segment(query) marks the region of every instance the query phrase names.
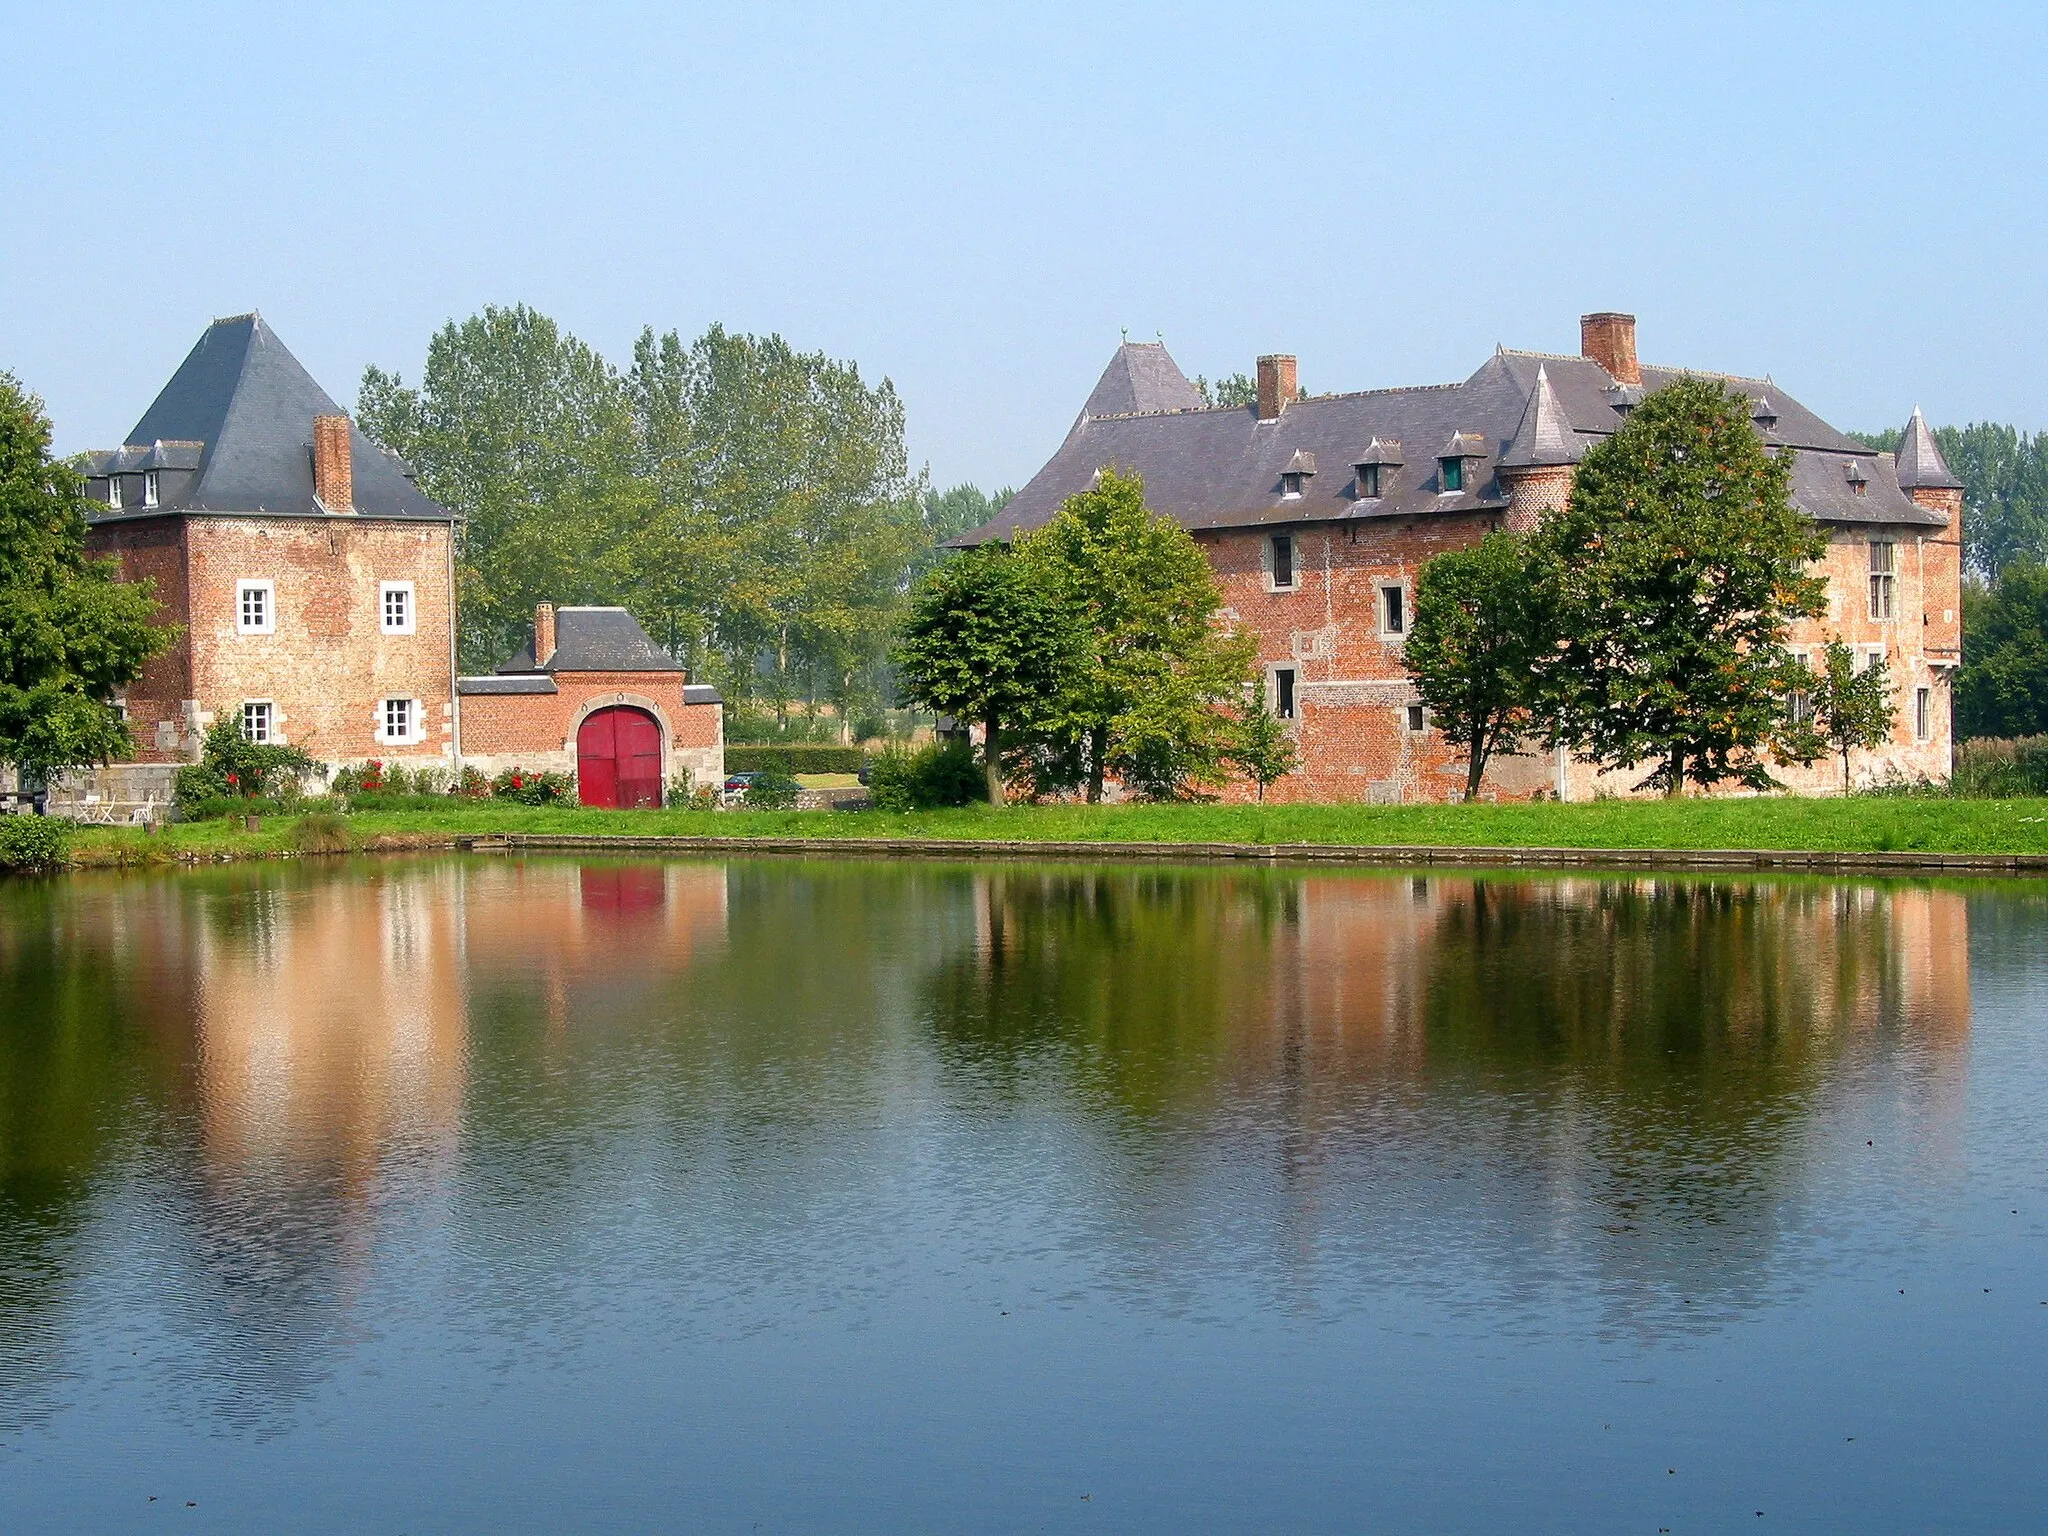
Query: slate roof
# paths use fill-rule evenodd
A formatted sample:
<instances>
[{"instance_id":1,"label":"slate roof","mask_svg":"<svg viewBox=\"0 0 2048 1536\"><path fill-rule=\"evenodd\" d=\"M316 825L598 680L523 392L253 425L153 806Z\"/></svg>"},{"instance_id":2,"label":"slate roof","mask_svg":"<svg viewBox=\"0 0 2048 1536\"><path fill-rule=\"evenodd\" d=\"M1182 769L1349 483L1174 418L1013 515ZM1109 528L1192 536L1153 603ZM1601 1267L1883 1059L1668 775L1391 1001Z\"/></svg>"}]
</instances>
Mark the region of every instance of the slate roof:
<instances>
[{"instance_id":1,"label":"slate roof","mask_svg":"<svg viewBox=\"0 0 2048 1536\"><path fill-rule=\"evenodd\" d=\"M544 673L531 673L526 675L509 675L465 676L457 679L457 692L464 695L547 695L559 693L559 689L552 677Z\"/></svg>"},{"instance_id":2,"label":"slate roof","mask_svg":"<svg viewBox=\"0 0 2048 1536\"><path fill-rule=\"evenodd\" d=\"M558 607L555 612L556 650L544 666L536 666L531 636L520 652L497 669L497 675L555 675L566 672L681 672L685 669L666 652L654 644L631 613L623 607Z\"/></svg>"},{"instance_id":3,"label":"slate roof","mask_svg":"<svg viewBox=\"0 0 2048 1536\"><path fill-rule=\"evenodd\" d=\"M197 472L165 478L160 506L103 512L93 520L103 522L180 513L317 517L331 515L315 503L311 450L314 417L344 414L257 314L214 320L119 448L88 455L87 474L96 477L156 468ZM450 523L454 516L416 488L402 463L350 424L353 514L363 517Z\"/></svg>"},{"instance_id":4,"label":"slate roof","mask_svg":"<svg viewBox=\"0 0 2048 1536\"><path fill-rule=\"evenodd\" d=\"M1124 343L1118 348L1082 409L1085 418L1202 408L1201 396L1168 354L1163 343Z\"/></svg>"},{"instance_id":5,"label":"slate roof","mask_svg":"<svg viewBox=\"0 0 2048 1536\"><path fill-rule=\"evenodd\" d=\"M1933 434L1916 404L1897 453L1897 472L1900 485L1910 488L1937 488L1960 489L1963 483L1952 474Z\"/></svg>"},{"instance_id":6,"label":"slate roof","mask_svg":"<svg viewBox=\"0 0 2048 1536\"><path fill-rule=\"evenodd\" d=\"M1143 475L1148 504L1192 530L1500 510L1507 504L1498 469L1520 467L1525 452L1568 464L1620 427L1627 407L1692 370L1644 366L1642 389L1622 388L1599 364L1584 358L1500 349L1463 383L1318 396L1287 403L1279 420L1261 422L1254 407L1166 408L1123 414L1085 410L1055 454L989 524L953 542L965 546L1041 526L1067 496L1087 489L1104 467ZM1775 418L1766 440L1793 450L1794 503L1822 522L1946 526L1943 516L1911 502L1890 456L1875 453L1838 431L1769 380L1709 374L1757 402L1768 396ZM1389 459L1378 499L1363 498L1356 474L1326 474L1304 481L1299 495L1287 496L1281 477L1297 454L1334 466ZM1401 443L1466 453L1462 490L1443 494L1435 455L1397 467ZM1092 407L1135 344L1125 344L1089 400ZM1853 458L1867 477L1862 495L1855 491L1842 465ZM1173 367L1161 348L1146 347L1163 355L1146 366ZM1551 398L1537 401L1539 380Z\"/></svg>"}]
</instances>

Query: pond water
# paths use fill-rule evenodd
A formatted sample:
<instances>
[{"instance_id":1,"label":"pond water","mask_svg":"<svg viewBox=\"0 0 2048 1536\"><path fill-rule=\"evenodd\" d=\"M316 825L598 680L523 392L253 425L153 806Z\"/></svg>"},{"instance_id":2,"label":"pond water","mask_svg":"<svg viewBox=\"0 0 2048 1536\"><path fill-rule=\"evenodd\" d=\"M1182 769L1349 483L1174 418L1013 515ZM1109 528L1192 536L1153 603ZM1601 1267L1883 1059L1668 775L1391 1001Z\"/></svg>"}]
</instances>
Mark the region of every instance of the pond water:
<instances>
[{"instance_id":1,"label":"pond water","mask_svg":"<svg viewBox=\"0 0 2048 1536\"><path fill-rule=\"evenodd\" d=\"M0 1530L1023 1530L2012 1531L2048 1518L2048 897L2040 887L789 861L631 863L481 857L268 866L0 884Z\"/></svg>"}]
</instances>

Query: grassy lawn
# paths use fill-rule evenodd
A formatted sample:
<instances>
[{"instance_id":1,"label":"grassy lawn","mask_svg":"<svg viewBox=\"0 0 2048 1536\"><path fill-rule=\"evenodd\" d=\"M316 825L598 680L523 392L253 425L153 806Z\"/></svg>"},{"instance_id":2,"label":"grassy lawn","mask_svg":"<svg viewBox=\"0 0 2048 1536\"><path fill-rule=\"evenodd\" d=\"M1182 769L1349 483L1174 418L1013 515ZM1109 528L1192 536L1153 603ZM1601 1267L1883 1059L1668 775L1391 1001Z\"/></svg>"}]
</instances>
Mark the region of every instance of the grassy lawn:
<instances>
[{"instance_id":1,"label":"grassy lawn","mask_svg":"<svg viewBox=\"0 0 2048 1536\"><path fill-rule=\"evenodd\" d=\"M369 813L346 818L353 843L388 846L461 834L524 833L844 838L877 837L1174 843L1202 842L1613 848L1630 849L1764 848L1851 852L1912 850L1963 853L2048 853L2048 800L1822 799L1787 798L1464 806L1047 806L889 814L877 812L619 812L466 804L428 811ZM115 864L179 856L250 856L300 847L293 821L274 817L249 834L238 821L180 824L153 836L126 829L83 829L72 843L80 863Z\"/></svg>"}]
</instances>

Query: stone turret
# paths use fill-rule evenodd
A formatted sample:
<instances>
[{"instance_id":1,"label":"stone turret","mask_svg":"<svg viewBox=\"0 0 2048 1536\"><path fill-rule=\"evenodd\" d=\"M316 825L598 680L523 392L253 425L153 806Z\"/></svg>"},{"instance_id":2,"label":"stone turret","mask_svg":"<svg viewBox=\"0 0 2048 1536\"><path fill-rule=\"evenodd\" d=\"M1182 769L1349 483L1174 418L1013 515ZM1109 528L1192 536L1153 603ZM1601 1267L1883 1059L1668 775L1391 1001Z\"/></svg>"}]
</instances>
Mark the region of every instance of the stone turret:
<instances>
[{"instance_id":1,"label":"stone turret","mask_svg":"<svg viewBox=\"0 0 2048 1536\"><path fill-rule=\"evenodd\" d=\"M1515 532L1535 529L1547 513L1562 509L1568 498L1577 463L1584 449L1543 367L1539 367L1537 376L1515 434L1497 466L1498 476L1510 502L1504 525Z\"/></svg>"},{"instance_id":2,"label":"stone turret","mask_svg":"<svg viewBox=\"0 0 2048 1536\"><path fill-rule=\"evenodd\" d=\"M1963 508L1963 484L1950 470L1936 440L1921 411L1916 404L1896 455L1899 485L1916 504L1946 516L1955 527Z\"/></svg>"}]
</instances>

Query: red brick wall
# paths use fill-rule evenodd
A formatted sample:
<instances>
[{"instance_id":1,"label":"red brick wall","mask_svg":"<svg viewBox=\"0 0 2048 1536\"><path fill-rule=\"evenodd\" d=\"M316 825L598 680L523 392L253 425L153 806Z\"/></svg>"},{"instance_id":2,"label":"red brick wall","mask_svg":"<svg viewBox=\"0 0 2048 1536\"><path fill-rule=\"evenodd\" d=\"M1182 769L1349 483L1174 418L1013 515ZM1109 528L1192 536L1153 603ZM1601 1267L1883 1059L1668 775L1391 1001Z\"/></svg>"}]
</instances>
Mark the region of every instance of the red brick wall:
<instances>
[{"instance_id":1,"label":"red brick wall","mask_svg":"<svg viewBox=\"0 0 2048 1536\"><path fill-rule=\"evenodd\" d=\"M682 673L566 673L556 676L557 694L466 694L462 700L462 746L464 762L490 774L513 766L570 773L575 767L575 732L586 711L617 702L651 709L664 726L670 760L664 770L672 778L688 772L704 783L723 775L722 706L714 704L685 705Z\"/></svg>"},{"instance_id":2,"label":"red brick wall","mask_svg":"<svg viewBox=\"0 0 2048 1536\"><path fill-rule=\"evenodd\" d=\"M93 530L93 549L119 555L130 572L172 576L159 582L168 614L188 626L177 657L160 663L130 697L139 743L155 761L195 756L205 724L249 700L270 700L282 738L330 764L378 758L416 763L449 761L453 750L452 685L449 644L452 603L447 570L449 530L446 526L344 518L187 517ZM244 636L237 631L236 582L263 578L275 583L275 633ZM413 633L388 636L381 631L380 582L411 581L415 608ZM387 696L416 699L419 740L406 746L381 741L379 709ZM175 742L154 735L158 720L176 725Z\"/></svg>"},{"instance_id":3,"label":"red brick wall","mask_svg":"<svg viewBox=\"0 0 2048 1536\"><path fill-rule=\"evenodd\" d=\"M154 762L175 761L181 756L179 746L183 701L192 697L185 545L181 519L153 519L89 531L88 549L95 557L119 559L124 580L153 580L159 603L157 622L177 625L180 631L170 648L146 665L140 677L124 692L129 724L138 760Z\"/></svg>"}]
</instances>

